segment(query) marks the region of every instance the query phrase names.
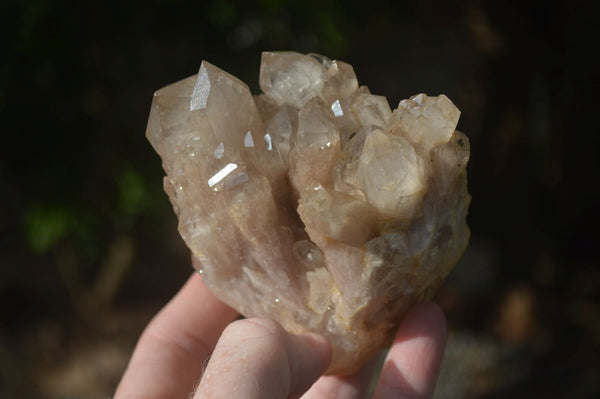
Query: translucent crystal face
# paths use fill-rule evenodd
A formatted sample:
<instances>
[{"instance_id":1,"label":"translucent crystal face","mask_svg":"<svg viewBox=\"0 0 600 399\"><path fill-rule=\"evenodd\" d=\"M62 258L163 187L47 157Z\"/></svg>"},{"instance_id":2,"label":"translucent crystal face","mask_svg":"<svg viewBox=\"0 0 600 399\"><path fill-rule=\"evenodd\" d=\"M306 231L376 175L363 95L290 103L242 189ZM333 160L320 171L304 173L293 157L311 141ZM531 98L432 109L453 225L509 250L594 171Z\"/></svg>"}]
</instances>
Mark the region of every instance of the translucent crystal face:
<instances>
[{"instance_id":1,"label":"translucent crystal face","mask_svg":"<svg viewBox=\"0 0 600 399\"><path fill-rule=\"evenodd\" d=\"M351 373L389 342L404 313L414 302L430 298L459 258L468 243L469 231L465 221L470 199L467 189L465 168L470 154L467 137L455 130L460 113L446 96L431 97L421 94L402 101L393 113L386 99L359 86L351 65L322 56L264 52L259 76L263 94L253 97L243 82L204 61L198 74L155 92L146 135L162 158L166 175L164 185L179 220L179 231L192 252L194 266L203 272L204 282L218 297L244 315L274 318L291 332L310 331L325 335L333 346L333 359L328 373Z\"/></svg>"}]
</instances>

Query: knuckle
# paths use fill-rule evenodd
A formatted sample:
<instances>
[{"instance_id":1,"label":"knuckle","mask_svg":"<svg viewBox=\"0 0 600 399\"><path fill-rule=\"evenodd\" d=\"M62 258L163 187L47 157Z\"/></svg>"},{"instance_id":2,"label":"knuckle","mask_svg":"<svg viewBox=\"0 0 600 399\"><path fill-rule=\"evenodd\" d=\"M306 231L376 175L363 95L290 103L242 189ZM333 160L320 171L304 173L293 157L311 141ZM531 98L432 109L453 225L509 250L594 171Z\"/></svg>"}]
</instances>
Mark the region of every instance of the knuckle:
<instances>
[{"instance_id":1,"label":"knuckle","mask_svg":"<svg viewBox=\"0 0 600 399\"><path fill-rule=\"evenodd\" d=\"M245 340L267 339L279 342L283 342L285 338L286 334L285 330L277 323L271 320L262 318L251 318L247 319L237 320L229 324L223 333L223 336L232 337Z\"/></svg>"}]
</instances>

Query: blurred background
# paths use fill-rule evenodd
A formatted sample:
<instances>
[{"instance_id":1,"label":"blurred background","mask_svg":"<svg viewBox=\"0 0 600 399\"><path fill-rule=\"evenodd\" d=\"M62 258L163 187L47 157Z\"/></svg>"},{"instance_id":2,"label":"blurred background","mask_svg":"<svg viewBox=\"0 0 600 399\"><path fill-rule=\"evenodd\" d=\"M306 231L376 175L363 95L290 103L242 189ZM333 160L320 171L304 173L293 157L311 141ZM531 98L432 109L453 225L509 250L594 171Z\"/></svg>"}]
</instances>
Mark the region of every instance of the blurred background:
<instances>
[{"instance_id":1,"label":"blurred background","mask_svg":"<svg viewBox=\"0 0 600 399\"><path fill-rule=\"evenodd\" d=\"M81 2L61 0L4 0L0 2L2 55L0 63L0 108L2 127L0 160L0 398L105 398L112 395L141 329L192 272L189 255L176 230L176 221L163 189L161 163L144 136L153 91L195 73L203 58L242 79L257 93L260 56L262 50L291 50L321 53L353 64L360 83L387 97L393 109L400 100L416 93L447 94L462 111L459 129L470 137L472 153L469 170L471 245L436 298L448 315L450 336L437 392L437 398L600 398L600 356L599 182L600 144L598 122L599 66L598 1L463 1L423 0L410 2L321 0L203 1L168 0Z\"/></svg>"}]
</instances>

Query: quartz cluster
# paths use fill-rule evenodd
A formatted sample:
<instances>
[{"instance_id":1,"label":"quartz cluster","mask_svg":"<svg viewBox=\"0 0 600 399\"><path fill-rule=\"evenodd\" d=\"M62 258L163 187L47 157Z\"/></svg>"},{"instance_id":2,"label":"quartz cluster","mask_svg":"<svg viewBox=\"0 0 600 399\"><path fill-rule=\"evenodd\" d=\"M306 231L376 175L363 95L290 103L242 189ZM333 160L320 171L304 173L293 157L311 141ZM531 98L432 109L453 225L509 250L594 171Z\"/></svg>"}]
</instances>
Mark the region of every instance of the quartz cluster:
<instances>
[{"instance_id":1,"label":"quartz cluster","mask_svg":"<svg viewBox=\"0 0 600 399\"><path fill-rule=\"evenodd\" d=\"M470 200L465 170L469 155L468 137L455 130L460 112L446 96L429 97L423 93L401 101L393 112L384 97L371 94L366 86L359 86L352 65L317 55L304 55L292 52L266 52L262 54L259 83L263 93L253 97L245 83L205 61L197 74L155 92L146 134L163 161L166 176L163 184L179 220L179 231L192 253L193 264L215 295L247 317L260 316L275 319L291 332L314 332L326 336L333 346L333 358L328 374L347 374L355 371L376 352L388 345L403 315L414 302L431 298L466 248L470 233L465 221Z\"/></svg>"}]
</instances>

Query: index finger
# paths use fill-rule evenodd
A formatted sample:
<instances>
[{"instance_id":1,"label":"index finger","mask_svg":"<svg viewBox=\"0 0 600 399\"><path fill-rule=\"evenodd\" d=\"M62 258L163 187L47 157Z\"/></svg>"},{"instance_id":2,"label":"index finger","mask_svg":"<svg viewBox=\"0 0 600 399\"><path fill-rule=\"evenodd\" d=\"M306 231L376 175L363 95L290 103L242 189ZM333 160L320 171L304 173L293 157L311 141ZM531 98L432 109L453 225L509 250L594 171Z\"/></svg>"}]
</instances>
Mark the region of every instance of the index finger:
<instances>
[{"instance_id":1,"label":"index finger","mask_svg":"<svg viewBox=\"0 0 600 399\"><path fill-rule=\"evenodd\" d=\"M374 397L376 399L390 398L421 399L432 397L446 341L447 329L445 317L440 307L432 303L421 303L414 306L405 317L400 326L384 363Z\"/></svg>"},{"instance_id":2,"label":"index finger","mask_svg":"<svg viewBox=\"0 0 600 399\"><path fill-rule=\"evenodd\" d=\"M194 391L195 385L201 376L204 366L224 328L236 318L238 314L215 297L202 282L200 275L194 273L176 295L148 325L139 340L123 378L116 391L115 399L141 398L156 399L179 397L186 397Z\"/></svg>"}]
</instances>

